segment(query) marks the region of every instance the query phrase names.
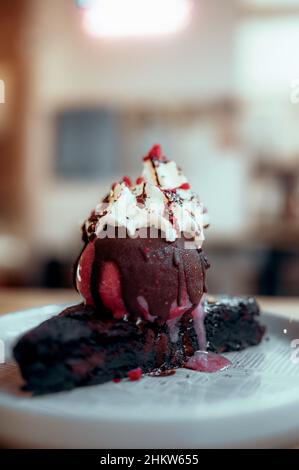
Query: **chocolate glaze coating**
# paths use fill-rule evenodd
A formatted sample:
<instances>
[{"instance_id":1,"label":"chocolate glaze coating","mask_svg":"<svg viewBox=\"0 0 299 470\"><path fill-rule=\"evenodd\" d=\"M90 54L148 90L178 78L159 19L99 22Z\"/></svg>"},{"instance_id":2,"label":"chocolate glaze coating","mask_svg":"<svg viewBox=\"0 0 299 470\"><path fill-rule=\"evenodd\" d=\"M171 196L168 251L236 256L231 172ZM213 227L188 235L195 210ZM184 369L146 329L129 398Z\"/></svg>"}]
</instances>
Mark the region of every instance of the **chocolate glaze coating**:
<instances>
[{"instance_id":1,"label":"chocolate glaze coating","mask_svg":"<svg viewBox=\"0 0 299 470\"><path fill-rule=\"evenodd\" d=\"M105 308L99 293L99 287L104 266L106 262L113 262L118 268L121 282L122 298L130 316L141 317L138 298L143 297L147 304L150 315L156 317L157 321L164 322L169 319L170 310L173 305L186 306L184 313L191 311L197 306L206 290L206 270L209 266L206 258L201 250L185 248L185 239L182 237L173 242L166 241L160 234L159 238L129 238L98 238L94 240L95 246L95 253L91 272L90 289L94 303L102 312Z\"/></svg>"}]
</instances>

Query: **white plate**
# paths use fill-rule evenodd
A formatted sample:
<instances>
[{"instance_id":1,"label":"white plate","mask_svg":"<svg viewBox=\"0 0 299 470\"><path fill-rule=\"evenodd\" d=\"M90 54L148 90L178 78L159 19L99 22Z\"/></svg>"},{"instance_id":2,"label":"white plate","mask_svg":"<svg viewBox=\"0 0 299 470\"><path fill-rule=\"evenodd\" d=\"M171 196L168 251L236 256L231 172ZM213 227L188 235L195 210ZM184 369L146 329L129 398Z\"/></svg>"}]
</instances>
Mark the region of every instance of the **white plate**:
<instances>
[{"instance_id":1,"label":"white plate","mask_svg":"<svg viewBox=\"0 0 299 470\"><path fill-rule=\"evenodd\" d=\"M234 447L284 447L299 442L299 364L292 363L291 356L295 350L291 348L291 341L299 337L299 323L274 315L264 314L262 319L268 328L267 339L260 345L239 353L225 354L233 361L233 368L213 374L200 373L181 369L173 376L161 378L144 377L140 382L109 383L46 396L33 398L17 391L19 383L15 373L17 368L12 364L0 365L0 439L8 443L25 447L96 448L179 448ZM19 335L60 311L62 307L55 305L6 315L0 318L0 337L6 344L6 354Z\"/></svg>"}]
</instances>

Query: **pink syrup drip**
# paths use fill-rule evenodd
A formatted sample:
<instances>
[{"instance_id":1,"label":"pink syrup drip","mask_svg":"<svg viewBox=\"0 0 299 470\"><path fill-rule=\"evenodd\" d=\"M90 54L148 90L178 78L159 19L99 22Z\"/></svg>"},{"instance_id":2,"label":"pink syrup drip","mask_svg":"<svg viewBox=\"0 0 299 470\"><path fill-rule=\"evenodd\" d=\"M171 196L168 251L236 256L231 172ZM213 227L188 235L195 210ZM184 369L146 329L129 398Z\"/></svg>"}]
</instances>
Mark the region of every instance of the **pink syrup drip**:
<instances>
[{"instance_id":1,"label":"pink syrup drip","mask_svg":"<svg viewBox=\"0 0 299 470\"><path fill-rule=\"evenodd\" d=\"M169 319L172 320L177 320L185 313L189 310L191 309L192 305L189 299L188 298L186 299L184 298L182 302L182 305L178 306L176 301L172 303L171 308L169 314Z\"/></svg>"},{"instance_id":2,"label":"pink syrup drip","mask_svg":"<svg viewBox=\"0 0 299 470\"><path fill-rule=\"evenodd\" d=\"M184 286L182 288L182 293L180 305L179 306L177 300L174 301L171 305L170 311L169 314L169 321L172 320L177 320L185 313L192 308L192 304L189 297L185 283L184 282Z\"/></svg>"},{"instance_id":3,"label":"pink syrup drip","mask_svg":"<svg viewBox=\"0 0 299 470\"><path fill-rule=\"evenodd\" d=\"M179 328L178 321L179 323L179 318L174 318L167 321L167 325L168 327L170 339L172 343L176 343L178 341L179 337Z\"/></svg>"},{"instance_id":4,"label":"pink syrup drip","mask_svg":"<svg viewBox=\"0 0 299 470\"><path fill-rule=\"evenodd\" d=\"M194 328L196 332L199 346L200 350L195 352L193 356L189 358L184 367L201 372L206 372L211 373L219 371L224 370L231 366L231 362L225 357L215 353L207 352L207 348L206 333L204 322L206 314L204 310L203 300L192 313L194 324Z\"/></svg>"},{"instance_id":5,"label":"pink syrup drip","mask_svg":"<svg viewBox=\"0 0 299 470\"><path fill-rule=\"evenodd\" d=\"M184 283L182 294L181 305L178 305L177 299L172 303L169 314L169 319L167 320L167 324L171 341L171 342L176 343L179 338L179 326L178 324L180 319L184 313L191 309L192 305L187 292L186 286Z\"/></svg>"},{"instance_id":6,"label":"pink syrup drip","mask_svg":"<svg viewBox=\"0 0 299 470\"><path fill-rule=\"evenodd\" d=\"M203 302L201 302L192 313L194 324L194 328L196 332L198 340L199 347L201 351L206 351L207 347L206 337L206 333L204 323L206 313L205 313L203 305Z\"/></svg>"},{"instance_id":7,"label":"pink syrup drip","mask_svg":"<svg viewBox=\"0 0 299 470\"><path fill-rule=\"evenodd\" d=\"M231 361L224 357L218 354L213 353L204 351L196 351L192 357L186 362L185 366L186 368L201 372L213 373L218 371L222 371L226 369L231 366Z\"/></svg>"},{"instance_id":8,"label":"pink syrup drip","mask_svg":"<svg viewBox=\"0 0 299 470\"><path fill-rule=\"evenodd\" d=\"M146 300L143 296L138 296L137 299L139 311L140 313L146 321L153 322L157 317L150 314L149 312L149 308L148 304Z\"/></svg>"}]
</instances>

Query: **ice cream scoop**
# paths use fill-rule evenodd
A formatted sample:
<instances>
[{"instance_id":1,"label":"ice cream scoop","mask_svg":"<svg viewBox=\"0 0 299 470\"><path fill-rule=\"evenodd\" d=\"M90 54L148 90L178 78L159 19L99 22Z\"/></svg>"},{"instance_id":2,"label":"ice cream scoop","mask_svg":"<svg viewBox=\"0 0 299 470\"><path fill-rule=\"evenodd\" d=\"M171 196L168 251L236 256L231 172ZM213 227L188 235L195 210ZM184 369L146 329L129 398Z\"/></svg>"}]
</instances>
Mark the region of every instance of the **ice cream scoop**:
<instances>
[{"instance_id":1,"label":"ice cream scoop","mask_svg":"<svg viewBox=\"0 0 299 470\"><path fill-rule=\"evenodd\" d=\"M181 169L173 162L165 158L160 146L155 146L144 159L144 168L142 176L133 184L127 176L119 183L114 184L108 196L96 208L83 226L83 238L85 245L76 267L76 282L77 288L87 304L99 307L99 312L119 318L164 322L174 320L197 307L206 289L205 276L208 263L202 251L204 236L203 230L207 223L204 207L197 196L193 192Z\"/></svg>"}]
</instances>

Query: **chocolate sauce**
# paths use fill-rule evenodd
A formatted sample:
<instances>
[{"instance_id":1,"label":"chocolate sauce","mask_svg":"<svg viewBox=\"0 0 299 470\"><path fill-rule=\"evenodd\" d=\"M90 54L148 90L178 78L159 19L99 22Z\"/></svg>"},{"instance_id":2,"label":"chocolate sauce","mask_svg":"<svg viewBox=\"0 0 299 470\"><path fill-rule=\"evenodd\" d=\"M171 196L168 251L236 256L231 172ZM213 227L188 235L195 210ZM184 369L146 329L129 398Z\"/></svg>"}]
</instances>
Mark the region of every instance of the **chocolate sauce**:
<instances>
[{"instance_id":1,"label":"chocolate sauce","mask_svg":"<svg viewBox=\"0 0 299 470\"><path fill-rule=\"evenodd\" d=\"M91 271L90 286L91 296L95 305L103 309L104 305L99 293L102 275L105 263L112 262L116 265L120 278L123 302L130 316L140 317L141 313L138 299L143 298L147 304L150 316L155 317L159 321L164 322L169 319L172 306L183 307L177 314L182 314L193 310L199 303L205 290L205 272L208 266L205 258L201 250L191 249L185 249L185 238L179 238L173 242L168 242L159 234L159 238L129 238L98 238L94 240L94 258Z\"/></svg>"}]
</instances>

